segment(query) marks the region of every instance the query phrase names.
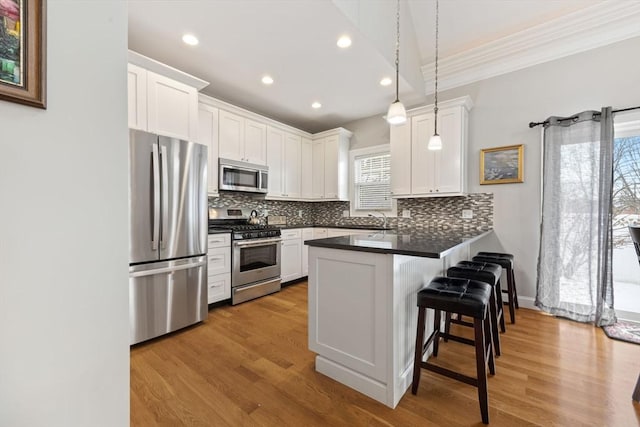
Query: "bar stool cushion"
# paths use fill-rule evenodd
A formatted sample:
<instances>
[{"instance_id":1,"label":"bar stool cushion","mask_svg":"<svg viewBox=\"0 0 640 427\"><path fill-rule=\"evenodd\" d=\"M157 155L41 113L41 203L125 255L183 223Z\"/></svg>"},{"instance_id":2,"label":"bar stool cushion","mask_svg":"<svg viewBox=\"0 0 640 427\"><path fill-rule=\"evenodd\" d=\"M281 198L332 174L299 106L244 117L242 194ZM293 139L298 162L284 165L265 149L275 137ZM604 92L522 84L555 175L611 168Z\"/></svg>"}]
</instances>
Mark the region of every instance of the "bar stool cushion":
<instances>
[{"instance_id":1,"label":"bar stool cushion","mask_svg":"<svg viewBox=\"0 0 640 427\"><path fill-rule=\"evenodd\" d=\"M503 268L513 268L513 260L507 257L497 257L477 255L472 258L472 261L479 262L498 264Z\"/></svg>"},{"instance_id":2,"label":"bar stool cushion","mask_svg":"<svg viewBox=\"0 0 640 427\"><path fill-rule=\"evenodd\" d=\"M488 252L481 251L476 254L478 256L485 256L496 257L507 258L513 260L514 260L514 255L506 253Z\"/></svg>"},{"instance_id":3,"label":"bar stool cushion","mask_svg":"<svg viewBox=\"0 0 640 427\"><path fill-rule=\"evenodd\" d=\"M500 278L502 273L502 268L499 264L491 263L468 261L462 261L447 270L447 276L454 277L464 278L482 281L494 286L496 285Z\"/></svg>"},{"instance_id":4,"label":"bar stool cushion","mask_svg":"<svg viewBox=\"0 0 640 427\"><path fill-rule=\"evenodd\" d=\"M436 277L426 286L418 292L417 301L418 306L431 308L437 310L456 313L480 319L484 319L487 312L487 307L491 294L492 288L489 284L479 281L460 278L442 277Z\"/></svg>"}]
</instances>

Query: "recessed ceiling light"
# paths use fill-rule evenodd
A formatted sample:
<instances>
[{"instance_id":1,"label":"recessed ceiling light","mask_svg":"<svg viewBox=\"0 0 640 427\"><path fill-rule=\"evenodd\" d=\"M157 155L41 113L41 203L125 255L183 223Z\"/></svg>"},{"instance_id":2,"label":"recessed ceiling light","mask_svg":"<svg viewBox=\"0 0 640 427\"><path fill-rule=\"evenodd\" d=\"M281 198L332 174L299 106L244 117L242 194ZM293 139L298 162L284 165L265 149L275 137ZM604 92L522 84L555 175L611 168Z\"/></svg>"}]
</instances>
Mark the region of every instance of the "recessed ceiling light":
<instances>
[{"instance_id":1,"label":"recessed ceiling light","mask_svg":"<svg viewBox=\"0 0 640 427\"><path fill-rule=\"evenodd\" d=\"M380 85L384 86L388 86L391 85L392 81L392 79L388 77L384 77L380 82Z\"/></svg>"},{"instance_id":2,"label":"recessed ceiling light","mask_svg":"<svg viewBox=\"0 0 640 427\"><path fill-rule=\"evenodd\" d=\"M322 107L322 104L321 103L316 101L312 103L311 107L315 109L318 109Z\"/></svg>"},{"instance_id":3,"label":"recessed ceiling light","mask_svg":"<svg viewBox=\"0 0 640 427\"><path fill-rule=\"evenodd\" d=\"M351 46L352 42L350 37L345 35L343 36L342 36L338 39L337 44L340 48L346 48L350 46Z\"/></svg>"},{"instance_id":4,"label":"recessed ceiling light","mask_svg":"<svg viewBox=\"0 0 640 427\"><path fill-rule=\"evenodd\" d=\"M274 83L274 81L272 77L268 75L266 75L262 77L262 83L266 85L270 85Z\"/></svg>"},{"instance_id":5,"label":"recessed ceiling light","mask_svg":"<svg viewBox=\"0 0 640 427\"><path fill-rule=\"evenodd\" d=\"M198 45L199 41L194 35L190 34L184 34L182 38L183 42L186 44L193 46Z\"/></svg>"}]
</instances>

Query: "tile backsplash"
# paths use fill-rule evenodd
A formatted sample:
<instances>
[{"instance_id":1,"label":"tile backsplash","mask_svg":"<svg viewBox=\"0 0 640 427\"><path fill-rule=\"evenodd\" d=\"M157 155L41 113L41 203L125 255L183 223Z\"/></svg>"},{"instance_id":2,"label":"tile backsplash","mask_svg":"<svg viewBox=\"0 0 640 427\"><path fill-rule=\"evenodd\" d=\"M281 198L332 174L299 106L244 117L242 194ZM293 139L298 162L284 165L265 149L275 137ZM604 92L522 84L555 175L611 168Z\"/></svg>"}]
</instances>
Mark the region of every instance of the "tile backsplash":
<instances>
[{"instance_id":1,"label":"tile backsplash","mask_svg":"<svg viewBox=\"0 0 640 427\"><path fill-rule=\"evenodd\" d=\"M397 228L399 232L411 230L419 231L438 230L490 230L493 226L493 193L475 193L464 196L452 197L397 199L398 218L388 218L387 225L392 228ZM287 225L298 226L312 225L339 226L380 226L383 220L378 217L343 217L343 211L349 211L350 202L301 202L265 200L264 197L247 193L223 192L216 198L209 198L209 207L236 207L254 209L258 211L262 222L266 222L265 214L287 216ZM472 210L473 219L461 219L463 209ZM410 210L410 218L402 218L403 210Z\"/></svg>"}]
</instances>

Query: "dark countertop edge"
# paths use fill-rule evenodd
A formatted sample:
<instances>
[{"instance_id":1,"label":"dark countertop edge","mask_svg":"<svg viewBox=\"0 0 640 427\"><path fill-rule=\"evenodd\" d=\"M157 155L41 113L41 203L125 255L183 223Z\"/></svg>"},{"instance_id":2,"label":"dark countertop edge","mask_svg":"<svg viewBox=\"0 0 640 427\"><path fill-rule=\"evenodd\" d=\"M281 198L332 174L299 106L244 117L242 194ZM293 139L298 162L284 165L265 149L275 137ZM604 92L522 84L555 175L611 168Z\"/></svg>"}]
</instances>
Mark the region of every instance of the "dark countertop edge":
<instances>
[{"instance_id":1,"label":"dark countertop edge","mask_svg":"<svg viewBox=\"0 0 640 427\"><path fill-rule=\"evenodd\" d=\"M414 251L395 249L345 245L333 243L325 243L325 241L332 238L308 240L303 243L309 246L320 247L339 250L356 251L394 255L400 255L421 257L428 258L444 258L462 245L468 245L488 235L494 231L492 230L488 230L457 244L444 251L438 253L434 252Z\"/></svg>"},{"instance_id":2,"label":"dark countertop edge","mask_svg":"<svg viewBox=\"0 0 640 427\"><path fill-rule=\"evenodd\" d=\"M492 228L491 230L485 231L473 237L469 238L463 242L459 243L458 245L454 246L449 249L444 251L440 254L440 258L444 257L448 255L460 246L463 245L469 245L478 240L494 232Z\"/></svg>"},{"instance_id":3,"label":"dark countertop edge","mask_svg":"<svg viewBox=\"0 0 640 427\"><path fill-rule=\"evenodd\" d=\"M313 228L322 228L345 229L364 230L387 231L393 231L398 229L387 227L385 228L377 226L371 226L355 225L351 226L339 225L271 225L281 229L290 229Z\"/></svg>"}]
</instances>

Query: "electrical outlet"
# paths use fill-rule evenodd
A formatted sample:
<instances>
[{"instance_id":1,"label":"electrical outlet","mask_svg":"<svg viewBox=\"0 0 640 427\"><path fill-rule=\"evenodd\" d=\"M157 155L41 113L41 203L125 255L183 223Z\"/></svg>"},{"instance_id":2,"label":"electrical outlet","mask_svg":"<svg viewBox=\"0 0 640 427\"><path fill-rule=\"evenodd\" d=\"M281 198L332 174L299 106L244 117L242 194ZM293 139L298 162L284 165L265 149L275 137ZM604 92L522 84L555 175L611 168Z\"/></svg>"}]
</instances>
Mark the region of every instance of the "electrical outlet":
<instances>
[{"instance_id":1,"label":"electrical outlet","mask_svg":"<svg viewBox=\"0 0 640 427\"><path fill-rule=\"evenodd\" d=\"M409 209L406 209L402 210L402 217L405 218L409 218L411 217L411 213Z\"/></svg>"},{"instance_id":2,"label":"electrical outlet","mask_svg":"<svg viewBox=\"0 0 640 427\"><path fill-rule=\"evenodd\" d=\"M350 211L348 210L344 210L343 213L343 217L349 217L350 213Z\"/></svg>"},{"instance_id":3,"label":"electrical outlet","mask_svg":"<svg viewBox=\"0 0 640 427\"><path fill-rule=\"evenodd\" d=\"M464 219L472 219L473 217L473 211L470 209L463 209L462 212L462 216L460 216Z\"/></svg>"},{"instance_id":4,"label":"electrical outlet","mask_svg":"<svg viewBox=\"0 0 640 427\"><path fill-rule=\"evenodd\" d=\"M298 210L298 215L301 219L303 215L303 210Z\"/></svg>"}]
</instances>

